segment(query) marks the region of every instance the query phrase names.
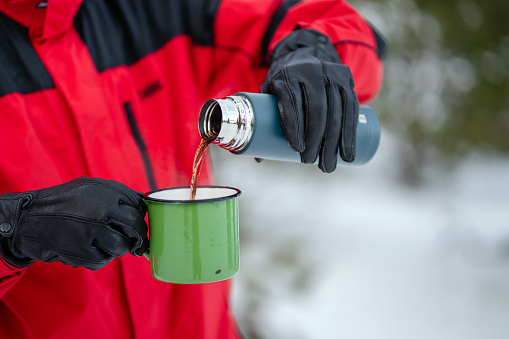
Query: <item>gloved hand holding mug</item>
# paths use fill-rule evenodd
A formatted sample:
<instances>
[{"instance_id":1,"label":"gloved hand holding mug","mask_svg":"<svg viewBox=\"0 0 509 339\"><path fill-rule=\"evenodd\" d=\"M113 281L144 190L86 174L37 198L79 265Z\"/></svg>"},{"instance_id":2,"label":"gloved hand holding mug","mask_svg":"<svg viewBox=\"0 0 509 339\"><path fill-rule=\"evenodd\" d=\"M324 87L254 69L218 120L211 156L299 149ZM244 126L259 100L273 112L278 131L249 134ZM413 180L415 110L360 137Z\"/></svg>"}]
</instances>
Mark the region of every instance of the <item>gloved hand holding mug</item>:
<instances>
[{"instance_id":1,"label":"gloved hand holding mug","mask_svg":"<svg viewBox=\"0 0 509 339\"><path fill-rule=\"evenodd\" d=\"M116 181L82 177L63 184L39 190L20 193L9 193L0 195L0 254L6 262L16 267L25 267L30 265L36 260L47 262L59 261L75 267L80 266L93 270L101 268L114 259L128 253L138 256L143 254L148 249L147 228L144 218L147 211L141 194Z\"/></svg>"},{"instance_id":2,"label":"gloved hand holding mug","mask_svg":"<svg viewBox=\"0 0 509 339\"><path fill-rule=\"evenodd\" d=\"M276 45L271 55L269 71L262 85L261 92L274 94L277 100L282 128L289 145L300 154L302 163L314 163L319 156L319 168L324 172L332 172L336 169L338 148L341 158L346 162L353 162L355 158L355 139L358 120L359 104L354 88L354 82L349 67L342 64L336 49L328 37L314 30L308 29L297 29Z\"/></svg>"}]
</instances>

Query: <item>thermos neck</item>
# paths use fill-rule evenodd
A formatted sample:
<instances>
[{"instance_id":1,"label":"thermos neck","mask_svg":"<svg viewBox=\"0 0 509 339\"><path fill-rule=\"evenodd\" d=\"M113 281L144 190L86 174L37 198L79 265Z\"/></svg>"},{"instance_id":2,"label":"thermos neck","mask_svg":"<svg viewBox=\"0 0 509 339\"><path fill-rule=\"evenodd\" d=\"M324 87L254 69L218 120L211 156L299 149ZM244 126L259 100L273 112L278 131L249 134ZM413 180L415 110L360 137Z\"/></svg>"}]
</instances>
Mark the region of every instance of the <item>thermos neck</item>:
<instances>
[{"instance_id":1,"label":"thermos neck","mask_svg":"<svg viewBox=\"0 0 509 339\"><path fill-rule=\"evenodd\" d=\"M211 99L205 102L200 111L199 116L199 131L202 138L207 139L213 139L212 143L218 144L222 148L235 152L240 151L248 144L252 135L254 126L254 115L253 108L249 101L244 97L236 95L234 96L229 96L223 99Z\"/></svg>"}]
</instances>

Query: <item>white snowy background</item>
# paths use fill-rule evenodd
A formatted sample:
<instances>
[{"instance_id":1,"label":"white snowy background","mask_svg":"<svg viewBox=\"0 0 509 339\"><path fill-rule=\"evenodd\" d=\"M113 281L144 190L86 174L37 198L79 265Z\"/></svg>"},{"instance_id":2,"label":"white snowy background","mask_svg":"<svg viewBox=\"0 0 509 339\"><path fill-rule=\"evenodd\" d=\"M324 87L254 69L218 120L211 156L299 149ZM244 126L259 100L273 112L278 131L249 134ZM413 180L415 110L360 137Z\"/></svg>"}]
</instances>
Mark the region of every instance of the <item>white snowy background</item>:
<instances>
[{"instance_id":1,"label":"white snowy background","mask_svg":"<svg viewBox=\"0 0 509 339\"><path fill-rule=\"evenodd\" d=\"M471 155L455 167L439 170L430 164L424 184L416 188L405 185L398 180L401 140L384 130L379 151L371 163L358 167L341 167L331 174L322 174L316 166L268 161L258 164L253 159L232 155L214 145L211 151L217 183L237 187L243 192L239 200L241 217L241 271L234 281L233 305L240 327L248 338L493 338L509 338L509 160L492 155Z\"/></svg>"}]
</instances>

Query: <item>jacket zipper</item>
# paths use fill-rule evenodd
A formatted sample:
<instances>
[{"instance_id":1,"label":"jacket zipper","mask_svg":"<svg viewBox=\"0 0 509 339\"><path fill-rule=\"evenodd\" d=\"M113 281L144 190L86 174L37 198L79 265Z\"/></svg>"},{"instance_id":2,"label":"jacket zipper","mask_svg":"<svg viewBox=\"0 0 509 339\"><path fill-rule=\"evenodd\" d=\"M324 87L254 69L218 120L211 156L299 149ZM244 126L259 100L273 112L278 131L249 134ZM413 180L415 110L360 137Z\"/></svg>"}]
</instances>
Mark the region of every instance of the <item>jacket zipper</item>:
<instances>
[{"instance_id":1,"label":"jacket zipper","mask_svg":"<svg viewBox=\"0 0 509 339\"><path fill-rule=\"evenodd\" d=\"M134 117L130 103L126 102L123 106L132 133L139 150L144 163L147 179L151 190L155 190L157 187L155 181L155 179L150 160L148 156L145 142L141 134L137 124Z\"/></svg>"}]
</instances>

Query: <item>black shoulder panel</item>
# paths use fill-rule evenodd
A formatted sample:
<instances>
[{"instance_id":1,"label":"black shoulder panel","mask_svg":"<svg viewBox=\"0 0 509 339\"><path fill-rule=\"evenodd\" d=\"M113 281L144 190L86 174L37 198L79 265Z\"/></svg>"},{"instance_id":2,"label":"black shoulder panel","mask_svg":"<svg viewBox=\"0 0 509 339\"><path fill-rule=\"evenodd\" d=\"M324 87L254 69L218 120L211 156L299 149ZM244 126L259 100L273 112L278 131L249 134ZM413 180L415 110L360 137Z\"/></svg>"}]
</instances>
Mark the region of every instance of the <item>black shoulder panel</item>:
<instances>
[{"instance_id":1,"label":"black shoulder panel","mask_svg":"<svg viewBox=\"0 0 509 339\"><path fill-rule=\"evenodd\" d=\"M190 35L196 45L209 46L213 44L213 26L216 13L220 0L87 0L82 3L78 12L75 17L74 24L82 39L88 47L98 70L102 71L115 66L132 64L144 56L159 49L172 38L182 34Z\"/></svg>"},{"instance_id":2,"label":"black shoulder panel","mask_svg":"<svg viewBox=\"0 0 509 339\"><path fill-rule=\"evenodd\" d=\"M53 88L54 84L47 70L33 48L30 42L27 28L13 20L0 12L0 97L10 93L16 92L26 94L49 88Z\"/></svg>"},{"instance_id":3,"label":"black shoulder panel","mask_svg":"<svg viewBox=\"0 0 509 339\"><path fill-rule=\"evenodd\" d=\"M386 52L387 46L388 44L386 39L372 24L368 22L368 23L370 27L373 32L377 45L377 55L380 60L383 60L384 57Z\"/></svg>"},{"instance_id":4,"label":"black shoulder panel","mask_svg":"<svg viewBox=\"0 0 509 339\"><path fill-rule=\"evenodd\" d=\"M281 4L280 8L274 13L268 27L267 28L262 41L261 51L262 53L262 59L265 65L267 65L268 60L266 60L269 45L272 38L276 30L290 8L300 2L302 0L287 0Z\"/></svg>"}]
</instances>

